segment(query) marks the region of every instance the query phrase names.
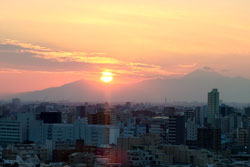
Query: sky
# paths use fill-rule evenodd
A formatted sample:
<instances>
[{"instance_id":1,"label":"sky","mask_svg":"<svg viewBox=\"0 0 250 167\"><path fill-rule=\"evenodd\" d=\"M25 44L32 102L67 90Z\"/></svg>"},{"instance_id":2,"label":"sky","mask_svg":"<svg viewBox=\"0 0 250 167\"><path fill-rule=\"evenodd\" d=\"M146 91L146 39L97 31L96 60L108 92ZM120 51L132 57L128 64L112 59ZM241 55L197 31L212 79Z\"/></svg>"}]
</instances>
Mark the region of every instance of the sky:
<instances>
[{"instance_id":1,"label":"sky","mask_svg":"<svg viewBox=\"0 0 250 167\"><path fill-rule=\"evenodd\" d=\"M127 83L154 78L177 77L182 76L194 70L205 66L213 69L218 72L228 76L240 76L250 79L249 67L250 61L250 0L244 0L143 0L76 0L72 1L66 0L0 0L0 94L29 91L62 85L66 83L82 79L93 80L99 80L102 71L109 71L114 73L114 83Z\"/></svg>"}]
</instances>

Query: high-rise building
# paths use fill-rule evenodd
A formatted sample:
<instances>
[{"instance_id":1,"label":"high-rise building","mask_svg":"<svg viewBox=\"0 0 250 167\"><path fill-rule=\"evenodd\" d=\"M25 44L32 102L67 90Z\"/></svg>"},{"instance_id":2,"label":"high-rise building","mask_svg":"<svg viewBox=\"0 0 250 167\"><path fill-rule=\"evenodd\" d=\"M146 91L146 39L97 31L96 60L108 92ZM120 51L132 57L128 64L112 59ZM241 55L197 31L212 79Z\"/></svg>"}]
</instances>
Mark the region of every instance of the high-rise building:
<instances>
[{"instance_id":1,"label":"high-rise building","mask_svg":"<svg viewBox=\"0 0 250 167\"><path fill-rule=\"evenodd\" d=\"M170 116L169 118L168 129L169 127L168 138L168 143L173 144L185 144L185 118L184 116L176 115L174 116Z\"/></svg>"},{"instance_id":2,"label":"high-rise building","mask_svg":"<svg viewBox=\"0 0 250 167\"><path fill-rule=\"evenodd\" d=\"M197 132L198 126L195 122L195 119L188 119L185 124L186 130L186 144L189 145L195 145L197 141Z\"/></svg>"},{"instance_id":3,"label":"high-rise building","mask_svg":"<svg viewBox=\"0 0 250 167\"><path fill-rule=\"evenodd\" d=\"M24 113L18 113L17 116L17 121L19 121L21 123L23 136L23 140L26 141L30 141L30 133L32 125L31 123L34 121L36 121L36 117L35 113L31 112L28 112Z\"/></svg>"},{"instance_id":4,"label":"high-rise building","mask_svg":"<svg viewBox=\"0 0 250 167\"><path fill-rule=\"evenodd\" d=\"M217 127L218 129L219 123L218 124L219 117L219 93L217 89L213 89L212 91L208 93L208 109L207 118L207 122L210 127Z\"/></svg>"},{"instance_id":5,"label":"high-rise building","mask_svg":"<svg viewBox=\"0 0 250 167\"><path fill-rule=\"evenodd\" d=\"M202 148L210 149L215 150L220 150L221 148L221 131L220 129L206 128L198 128L198 136L197 134L198 142L198 146Z\"/></svg>"}]
</instances>

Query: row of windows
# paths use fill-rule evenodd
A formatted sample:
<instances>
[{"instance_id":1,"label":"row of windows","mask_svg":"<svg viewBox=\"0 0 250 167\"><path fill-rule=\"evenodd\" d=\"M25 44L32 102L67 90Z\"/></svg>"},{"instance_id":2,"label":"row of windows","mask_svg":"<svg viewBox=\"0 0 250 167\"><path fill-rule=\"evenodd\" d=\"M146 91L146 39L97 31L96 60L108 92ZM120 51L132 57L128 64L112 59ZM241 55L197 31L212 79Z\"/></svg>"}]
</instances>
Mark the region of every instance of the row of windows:
<instances>
[{"instance_id":1,"label":"row of windows","mask_svg":"<svg viewBox=\"0 0 250 167\"><path fill-rule=\"evenodd\" d=\"M0 130L19 130L19 128L0 128Z\"/></svg>"},{"instance_id":2,"label":"row of windows","mask_svg":"<svg viewBox=\"0 0 250 167\"><path fill-rule=\"evenodd\" d=\"M18 125L9 124L11 125L1 124L0 123L0 127L20 127L19 123Z\"/></svg>"},{"instance_id":3,"label":"row of windows","mask_svg":"<svg viewBox=\"0 0 250 167\"><path fill-rule=\"evenodd\" d=\"M20 137L20 135L18 134L0 134L1 137L7 136L10 137Z\"/></svg>"}]
</instances>

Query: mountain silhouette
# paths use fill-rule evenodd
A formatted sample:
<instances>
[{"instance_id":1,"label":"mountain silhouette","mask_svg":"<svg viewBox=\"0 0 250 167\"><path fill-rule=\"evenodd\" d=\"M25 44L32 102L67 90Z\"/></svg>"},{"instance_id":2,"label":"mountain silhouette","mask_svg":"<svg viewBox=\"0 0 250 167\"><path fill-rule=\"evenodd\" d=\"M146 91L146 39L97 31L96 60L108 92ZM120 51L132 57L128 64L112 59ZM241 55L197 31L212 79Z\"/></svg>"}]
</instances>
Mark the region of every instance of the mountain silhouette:
<instances>
[{"instance_id":1,"label":"mountain silhouette","mask_svg":"<svg viewBox=\"0 0 250 167\"><path fill-rule=\"evenodd\" d=\"M16 97L20 98L24 101L62 101L60 100L74 101L103 102L103 101L122 102L126 101L143 102L163 102L165 98L176 101L185 101L190 102L194 101L205 102L207 98L207 92L214 88L218 88L220 92L222 100L228 102L237 102L248 103L250 100L250 80L239 77L227 77L208 69L198 69L180 78L170 79L153 79L127 85L113 85L115 84L106 85L101 83L90 81L82 80L66 84L62 86L50 88L38 91L28 92L14 95L11 97Z\"/></svg>"}]
</instances>

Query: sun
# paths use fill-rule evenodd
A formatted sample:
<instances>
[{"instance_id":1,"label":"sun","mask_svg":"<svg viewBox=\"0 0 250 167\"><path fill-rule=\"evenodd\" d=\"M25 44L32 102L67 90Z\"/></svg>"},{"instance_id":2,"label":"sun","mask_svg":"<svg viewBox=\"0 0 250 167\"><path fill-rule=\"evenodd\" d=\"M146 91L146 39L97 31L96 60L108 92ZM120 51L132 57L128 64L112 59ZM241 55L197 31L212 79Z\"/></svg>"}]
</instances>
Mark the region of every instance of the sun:
<instances>
[{"instance_id":1,"label":"sun","mask_svg":"<svg viewBox=\"0 0 250 167\"><path fill-rule=\"evenodd\" d=\"M106 72L102 72L102 76L100 78L101 81L105 83L109 83L113 81L113 73L111 72L104 71Z\"/></svg>"}]
</instances>

